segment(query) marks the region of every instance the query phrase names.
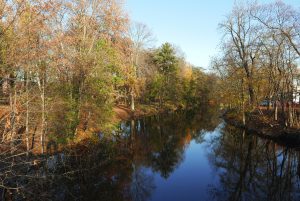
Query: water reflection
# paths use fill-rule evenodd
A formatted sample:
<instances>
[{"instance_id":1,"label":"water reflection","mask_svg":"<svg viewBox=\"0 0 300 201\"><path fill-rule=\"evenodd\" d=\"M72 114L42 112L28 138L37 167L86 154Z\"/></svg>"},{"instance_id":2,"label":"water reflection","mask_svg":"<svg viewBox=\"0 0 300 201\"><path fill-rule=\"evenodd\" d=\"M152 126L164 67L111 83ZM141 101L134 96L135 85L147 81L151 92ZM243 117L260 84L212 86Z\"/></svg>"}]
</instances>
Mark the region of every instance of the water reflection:
<instances>
[{"instance_id":1,"label":"water reflection","mask_svg":"<svg viewBox=\"0 0 300 201\"><path fill-rule=\"evenodd\" d=\"M135 165L151 168L155 172L159 172L163 178L167 179L170 175L184 159L184 152L191 140L195 139L200 143L206 131L213 131L220 121L217 117L217 111L206 111L207 114L200 113L197 114L189 112L180 112L173 114L165 114L146 118L135 121L128 122L121 125L121 134L124 139L128 139L128 146L133 154L132 161ZM215 117L210 119L206 117ZM209 116L208 112L211 112ZM126 138L124 138L125 134Z\"/></svg>"},{"instance_id":2,"label":"water reflection","mask_svg":"<svg viewBox=\"0 0 300 201\"><path fill-rule=\"evenodd\" d=\"M218 137L213 142L213 149L209 156L210 162L216 169L219 179L219 184L210 187L211 200L230 200L234 201L241 200L283 201L300 200L299 177L299 159L300 155L299 151L280 146L273 142L268 140L264 140L254 135L249 135L242 131L230 126L226 126Z\"/></svg>"},{"instance_id":3,"label":"water reflection","mask_svg":"<svg viewBox=\"0 0 300 201\"><path fill-rule=\"evenodd\" d=\"M209 110L205 108L199 111L189 112L178 112L174 114L165 114L122 123L110 138L103 138L100 143L90 143L75 147L62 153L46 157L35 157L27 158L22 156L7 160L7 156L1 156L0 167L1 200L94 200L139 201L162 200L166 201L187 200L223 200L233 201L242 200L268 200L272 201L299 200L299 179L300 171L299 160L300 154L298 150L280 146L271 141L264 140L254 135L250 135L239 129L220 123L217 110Z\"/></svg>"}]
</instances>

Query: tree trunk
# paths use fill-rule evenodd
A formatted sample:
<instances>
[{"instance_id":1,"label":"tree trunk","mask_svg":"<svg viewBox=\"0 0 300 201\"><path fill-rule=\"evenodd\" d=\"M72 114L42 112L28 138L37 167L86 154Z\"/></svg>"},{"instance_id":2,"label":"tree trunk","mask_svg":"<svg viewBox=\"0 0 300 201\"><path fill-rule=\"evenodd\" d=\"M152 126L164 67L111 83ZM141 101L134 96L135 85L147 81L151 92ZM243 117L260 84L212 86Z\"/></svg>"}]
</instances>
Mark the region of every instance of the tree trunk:
<instances>
[{"instance_id":1,"label":"tree trunk","mask_svg":"<svg viewBox=\"0 0 300 201\"><path fill-rule=\"evenodd\" d=\"M131 93L131 111L134 112L135 110L135 104L134 95L134 91L132 88Z\"/></svg>"},{"instance_id":2,"label":"tree trunk","mask_svg":"<svg viewBox=\"0 0 300 201\"><path fill-rule=\"evenodd\" d=\"M274 120L277 121L278 121L278 108L277 101L275 101L275 103L274 108L275 106L274 111Z\"/></svg>"},{"instance_id":3,"label":"tree trunk","mask_svg":"<svg viewBox=\"0 0 300 201\"><path fill-rule=\"evenodd\" d=\"M41 102L42 106L42 117L41 134L41 152L43 153L45 152L44 148L45 138L45 130L46 124L45 126L46 122L45 111L45 83L44 77L43 79L41 89L42 89L41 98L42 104Z\"/></svg>"},{"instance_id":4,"label":"tree trunk","mask_svg":"<svg viewBox=\"0 0 300 201\"><path fill-rule=\"evenodd\" d=\"M245 110L244 102L243 101L243 105L242 118L243 124L245 127L246 123Z\"/></svg>"},{"instance_id":5,"label":"tree trunk","mask_svg":"<svg viewBox=\"0 0 300 201\"><path fill-rule=\"evenodd\" d=\"M242 92L241 96L242 94L241 100L242 98L242 120L244 127L246 124L245 109L245 100L244 95L245 97L244 93L245 89L244 91L244 80L242 77L242 83L241 81L242 88Z\"/></svg>"},{"instance_id":6,"label":"tree trunk","mask_svg":"<svg viewBox=\"0 0 300 201\"><path fill-rule=\"evenodd\" d=\"M16 88L14 85L14 94L13 98L11 93L11 97L10 99L11 109L11 118L10 122L11 128L10 137L11 151L12 153L14 150L14 143L16 132L16 117L17 109L16 111L17 97Z\"/></svg>"},{"instance_id":7,"label":"tree trunk","mask_svg":"<svg viewBox=\"0 0 300 201\"><path fill-rule=\"evenodd\" d=\"M29 148L30 150L29 143L29 85L28 70L26 73L26 84L25 82L26 88L26 126L25 124L26 128L25 132L26 136L26 144L27 156L29 153Z\"/></svg>"},{"instance_id":8,"label":"tree trunk","mask_svg":"<svg viewBox=\"0 0 300 201\"><path fill-rule=\"evenodd\" d=\"M45 94L45 82L46 78L45 76L45 72L43 72L42 75L41 74L38 81L38 85L41 93L40 98L41 96L41 104L42 112L41 110L42 115L41 130L40 138L41 150L42 155L45 151L44 149L45 147L45 141L46 123L46 111Z\"/></svg>"},{"instance_id":9,"label":"tree trunk","mask_svg":"<svg viewBox=\"0 0 300 201\"><path fill-rule=\"evenodd\" d=\"M293 114L292 103L293 102L289 101L288 106L288 123L289 127L292 127L294 123L294 122L293 119L294 121Z\"/></svg>"},{"instance_id":10,"label":"tree trunk","mask_svg":"<svg viewBox=\"0 0 300 201\"><path fill-rule=\"evenodd\" d=\"M10 82L9 78L10 80L10 74L6 74L3 79L2 89L2 93L5 95L9 94L10 88L10 84L9 84Z\"/></svg>"},{"instance_id":11,"label":"tree trunk","mask_svg":"<svg viewBox=\"0 0 300 201\"><path fill-rule=\"evenodd\" d=\"M252 75L251 75L247 73L247 81L248 89L250 104L252 107L255 105L255 95L252 79Z\"/></svg>"}]
</instances>

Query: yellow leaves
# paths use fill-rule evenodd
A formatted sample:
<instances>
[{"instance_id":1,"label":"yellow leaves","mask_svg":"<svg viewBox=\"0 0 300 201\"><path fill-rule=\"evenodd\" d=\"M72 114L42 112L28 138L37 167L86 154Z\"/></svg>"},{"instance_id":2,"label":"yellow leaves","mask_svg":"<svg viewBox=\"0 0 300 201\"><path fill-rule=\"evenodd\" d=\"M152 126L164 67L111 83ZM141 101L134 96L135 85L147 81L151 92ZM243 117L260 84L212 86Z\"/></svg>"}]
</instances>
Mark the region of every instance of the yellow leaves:
<instances>
[{"instance_id":1,"label":"yellow leaves","mask_svg":"<svg viewBox=\"0 0 300 201\"><path fill-rule=\"evenodd\" d=\"M104 15L103 20L104 20L105 28L111 31L117 37L121 35L128 30L129 22L129 18L127 14L124 11L122 7L121 1L115 0L103 0L104 5L106 5L102 8L103 10Z\"/></svg>"},{"instance_id":2,"label":"yellow leaves","mask_svg":"<svg viewBox=\"0 0 300 201\"><path fill-rule=\"evenodd\" d=\"M188 80L191 80L193 73L192 67L188 65L186 65L180 69L181 71L181 73L179 73L183 76L182 77Z\"/></svg>"}]
</instances>

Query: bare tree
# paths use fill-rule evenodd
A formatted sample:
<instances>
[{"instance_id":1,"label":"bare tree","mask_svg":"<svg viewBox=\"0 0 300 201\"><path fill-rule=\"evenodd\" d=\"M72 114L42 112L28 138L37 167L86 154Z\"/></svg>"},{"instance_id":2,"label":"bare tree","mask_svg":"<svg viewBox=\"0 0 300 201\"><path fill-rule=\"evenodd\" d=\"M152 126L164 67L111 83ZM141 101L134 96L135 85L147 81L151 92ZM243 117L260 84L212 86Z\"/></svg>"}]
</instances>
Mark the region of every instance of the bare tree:
<instances>
[{"instance_id":1,"label":"bare tree","mask_svg":"<svg viewBox=\"0 0 300 201\"><path fill-rule=\"evenodd\" d=\"M142 56L143 51L147 48L150 48L155 40L149 28L144 24L136 22L132 24L130 29L129 32L129 36L132 42L132 51L131 56L132 74L133 80L130 87L131 106L131 110L134 111L135 109L135 98L137 95L138 88L137 84L141 78L142 68L140 60Z\"/></svg>"},{"instance_id":2,"label":"bare tree","mask_svg":"<svg viewBox=\"0 0 300 201\"><path fill-rule=\"evenodd\" d=\"M233 10L231 14L227 17L226 21L220 24L220 28L224 31L224 45L226 53L224 54L231 54L234 59L236 68L243 68L245 72L246 76L246 81L251 105L254 106L256 100L255 93L254 84L255 70L257 63L256 63L259 56L259 52L260 48L259 44L260 40L260 35L257 23L253 19L250 14L252 7L240 6L236 5Z\"/></svg>"}]
</instances>

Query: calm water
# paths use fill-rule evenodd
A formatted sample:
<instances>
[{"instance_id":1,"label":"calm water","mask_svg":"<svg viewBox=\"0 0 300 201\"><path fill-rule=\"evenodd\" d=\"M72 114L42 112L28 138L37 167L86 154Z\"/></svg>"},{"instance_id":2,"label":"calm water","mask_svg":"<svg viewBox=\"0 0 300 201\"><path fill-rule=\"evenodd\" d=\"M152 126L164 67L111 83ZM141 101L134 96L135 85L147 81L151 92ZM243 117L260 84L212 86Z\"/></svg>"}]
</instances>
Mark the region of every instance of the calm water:
<instances>
[{"instance_id":1,"label":"calm water","mask_svg":"<svg viewBox=\"0 0 300 201\"><path fill-rule=\"evenodd\" d=\"M111 200L122 201L190 201L213 200L236 201L240 200L271 201L277 201L300 200L300 184L299 180L300 170L299 162L300 158L300 153L296 148L291 149L278 145L271 141L262 139L254 135L248 134L243 131L227 125L218 117L218 113L214 111L203 110L192 113L188 112L160 115L122 123L110 138L103 138L101 143L80 147L74 150L49 157L37 168L27 167L26 172L27 177L15 177L6 181L9 186L17 185L22 187L19 192L12 190L6 192L6 197L22 200L100 200L107 201ZM25 168L13 170L19 174L24 173Z\"/></svg>"}]
</instances>

